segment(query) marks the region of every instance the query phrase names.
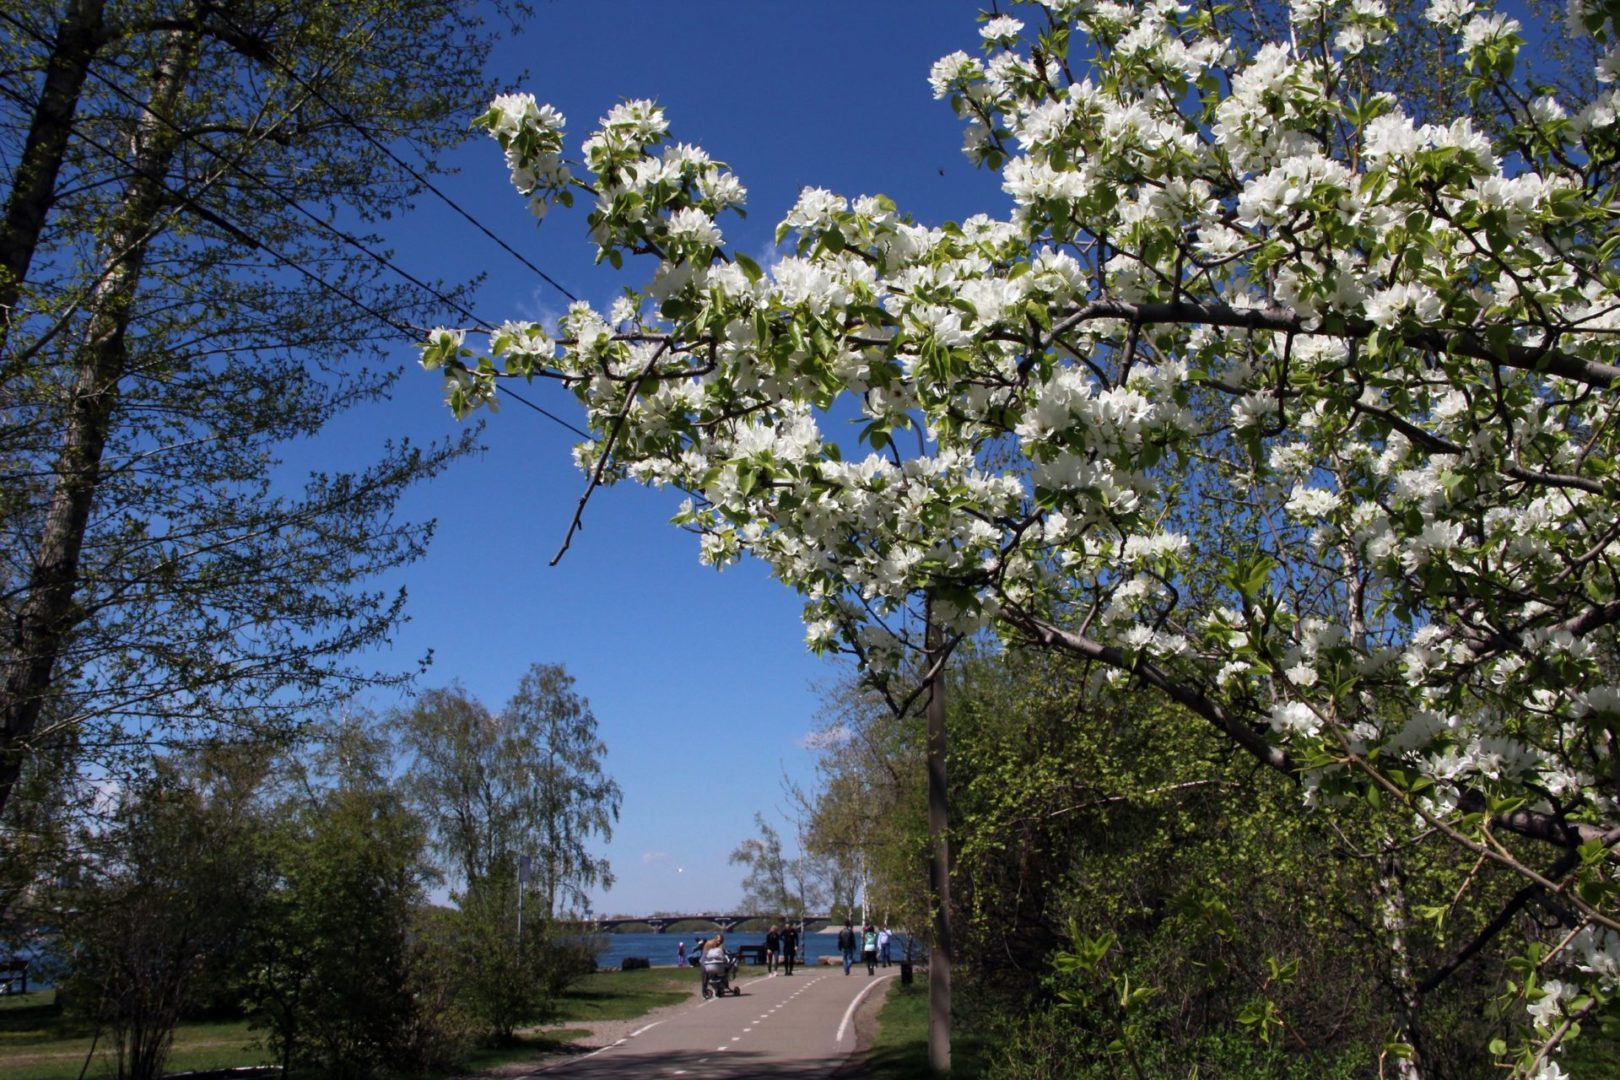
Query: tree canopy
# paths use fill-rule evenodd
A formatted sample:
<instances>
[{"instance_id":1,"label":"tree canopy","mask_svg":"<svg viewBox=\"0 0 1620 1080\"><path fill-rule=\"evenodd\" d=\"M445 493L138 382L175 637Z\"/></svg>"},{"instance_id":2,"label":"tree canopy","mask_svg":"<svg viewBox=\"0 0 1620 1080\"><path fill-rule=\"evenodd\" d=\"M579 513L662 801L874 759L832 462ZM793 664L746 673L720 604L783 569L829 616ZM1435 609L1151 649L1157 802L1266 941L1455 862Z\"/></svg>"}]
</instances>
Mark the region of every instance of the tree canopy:
<instances>
[{"instance_id":1,"label":"tree canopy","mask_svg":"<svg viewBox=\"0 0 1620 1080\"><path fill-rule=\"evenodd\" d=\"M586 909L588 888L611 888L614 879L608 861L587 848L594 838L610 841L622 800L622 790L603 769L607 748L597 735L597 722L587 699L574 689L574 680L562 665L535 663L525 672L514 695L500 712L494 714L459 686L428 691L390 716L413 766L406 786L423 817L432 821L434 846L448 875L465 889L489 878L515 879L520 861L532 860L540 918L547 919Z\"/></svg>"},{"instance_id":2,"label":"tree canopy","mask_svg":"<svg viewBox=\"0 0 1620 1080\"><path fill-rule=\"evenodd\" d=\"M950 635L993 633L1072 654L1113 687L1152 686L1260 763L1295 780L1306 805L1328 813L1350 800L1402 807L1409 834L1435 832L1552 903L1558 931L1524 927L1522 1074L1558 1076L1554 1049L1619 986L1620 703L1614 629L1620 615L1615 339L1620 293L1611 197L1620 158L1620 4L1574 0L1568 29L1597 43L1596 95L1575 102L1543 75L1517 19L1468 0L1434 0L1424 14L1471 106L1455 120L1406 106L1379 72L1400 41L1380 0L1298 0L1274 41L1230 34L1220 11L1177 4L1045 0L984 18L980 54L952 53L928 75L935 94L964 118L967 156L1000 174L1012 211L934 226L911 221L893 198L805 189L776 232L789 252L767 268L725 243L721 222L746 199L741 181L701 149L676 141L662 109L648 100L614 105L574 159L564 152L564 117L526 95L499 96L477 122L502 144L516 189L539 208L588 200L587 223L604 261L646 260L649 282L602 312L578 303L555 325L508 322L474 350L461 330L436 330L423 345L424 366L443 370L458 414L488 402L500 377L559 379L584 405L595 437L576 451L590 488L628 478L692 492L675 521L700 535L702 558L719 566L751 553L802 594L810 646L852 653L876 680L916 662L923 604Z\"/></svg>"},{"instance_id":3,"label":"tree canopy","mask_svg":"<svg viewBox=\"0 0 1620 1080\"><path fill-rule=\"evenodd\" d=\"M463 137L467 80L461 69L482 47L478 20L453 5L392 0L345 5L77 0L0 8L5 92L0 98L0 140L8 181L0 230L0 649L0 809L26 766L67 747L84 770L118 771L121 759L215 735L285 739L308 712L410 670L374 671L351 660L356 651L383 642L402 617L403 595L376 587L376 576L420 557L430 528L394 516L403 489L472 446L466 438L438 447L380 444L369 461L345 461L293 474L281 456L349 407L386 395L394 373L375 367L376 333L405 331L455 303L457 289L392 278L377 240L339 229L338 218L361 229L407 204L425 180L401 154L434 156Z\"/></svg>"}]
</instances>

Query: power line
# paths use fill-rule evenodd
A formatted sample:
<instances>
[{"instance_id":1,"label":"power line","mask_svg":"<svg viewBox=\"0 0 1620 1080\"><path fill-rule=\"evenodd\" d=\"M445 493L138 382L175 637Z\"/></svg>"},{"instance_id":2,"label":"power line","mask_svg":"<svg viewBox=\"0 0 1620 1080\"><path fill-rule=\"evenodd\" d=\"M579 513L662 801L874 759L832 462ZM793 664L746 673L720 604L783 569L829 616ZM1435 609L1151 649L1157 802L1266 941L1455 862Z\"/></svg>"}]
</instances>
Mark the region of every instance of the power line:
<instances>
[{"instance_id":1,"label":"power line","mask_svg":"<svg viewBox=\"0 0 1620 1080\"><path fill-rule=\"evenodd\" d=\"M381 142L340 107L327 98L292 67L267 48L266 55L282 72L310 93L345 124L407 172L414 180L437 197L469 223L570 301L578 303L578 297L491 230L433 183ZM215 12L237 31L245 34L249 32L232 20L222 9Z\"/></svg>"},{"instance_id":2,"label":"power line","mask_svg":"<svg viewBox=\"0 0 1620 1080\"><path fill-rule=\"evenodd\" d=\"M525 398L502 383L496 382L497 389L511 397L519 403L536 412L562 427L590 441L597 441L597 437Z\"/></svg>"},{"instance_id":3,"label":"power line","mask_svg":"<svg viewBox=\"0 0 1620 1080\"><path fill-rule=\"evenodd\" d=\"M491 329L489 324L460 303L368 247L357 238L320 218L297 200L248 170L208 142L197 138L173 120L160 113L93 67L87 67L87 73L130 105L149 114L185 141L199 148L260 190L269 194L335 237L485 330ZM228 222L216 212L207 209L183 191L169 191L174 195L185 200L193 211L209 222L225 229L238 240L246 236L244 231ZM0 17L44 46L50 44L43 37L8 13L0 11ZM262 244L249 238L253 248L275 254ZM93 145L98 145L84 135L81 128L80 135ZM374 314L364 305L356 305Z\"/></svg>"},{"instance_id":4,"label":"power line","mask_svg":"<svg viewBox=\"0 0 1620 1080\"><path fill-rule=\"evenodd\" d=\"M165 193L176 201L177 205L171 216L182 206L196 213L199 217L220 229L234 240L253 250L261 251L279 263L307 278L321 288L382 323L406 334L417 334L420 329L403 323L393 316L377 310L349 292L327 280L295 260L262 243L243 229L216 212L201 205L186 191L173 188L161 178L150 177ZM77 134L81 140L114 160L130 164L119 156L118 152L81 131Z\"/></svg>"},{"instance_id":5,"label":"power line","mask_svg":"<svg viewBox=\"0 0 1620 1080\"><path fill-rule=\"evenodd\" d=\"M187 142L199 148L262 191L267 192L321 228L486 331L491 325L458 301L442 293L348 233L321 219L307 208L207 142L200 140L169 118L158 113L115 82L92 68L87 73L138 110L147 112ZM152 177L159 187L176 202L251 250L259 251L379 322L409 336L419 336L423 328L409 326L392 315L379 310L290 257L261 242L242 227L199 202L192 192L175 188L162 177ZM573 294L499 238L342 111L279 60L270 57L286 74L335 113L341 121L406 170L410 175L569 299L576 300ZM595 439L590 433L569 422L497 381L496 388L531 410L584 439ZM92 137L80 126L76 136L109 158L133 168L117 151ZM51 45L40 33L2 10L0 17L40 45Z\"/></svg>"}]
</instances>

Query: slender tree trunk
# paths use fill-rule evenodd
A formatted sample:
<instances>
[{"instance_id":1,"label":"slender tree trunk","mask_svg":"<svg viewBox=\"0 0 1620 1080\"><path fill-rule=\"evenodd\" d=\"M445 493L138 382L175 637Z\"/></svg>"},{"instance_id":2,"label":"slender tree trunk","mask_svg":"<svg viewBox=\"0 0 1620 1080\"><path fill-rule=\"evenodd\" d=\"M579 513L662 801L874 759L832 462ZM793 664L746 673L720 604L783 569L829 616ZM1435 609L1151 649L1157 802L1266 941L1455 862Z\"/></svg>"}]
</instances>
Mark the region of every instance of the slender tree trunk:
<instances>
[{"instance_id":1,"label":"slender tree trunk","mask_svg":"<svg viewBox=\"0 0 1620 1080\"><path fill-rule=\"evenodd\" d=\"M1395 1075L1401 1080L1422 1080L1423 1070L1419 1047L1419 1003L1406 936L1408 906L1403 869L1392 838L1386 836L1377 867L1375 891L1387 955L1389 980L1397 1001L1396 1040L1411 1048L1411 1057L1396 1060ZM1340 547L1348 629L1353 646L1358 650L1366 649L1365 588L1358 553L1354 545L1346 544ZM1348 477L1339 475L1341 489L1348 487Z\"/></svg>"},{"instance_id":2,"label":"slender tree trunk","mask_svg":"<svg viewBox=\"0 0 1620 1080\"><path fill-rule=\"evenodd\" d=\"M927 604L926 648L930 674L927 707L927 729L928 813L931 844L930 884L933 921L929 963L929 1064L936 1075L944 1076L951 1068L951 986L953 951L950 929L950 859L946 761L946 709L942 636L932 616L932 597Z\"/></svg>"},{"instance_id":3,"label":"slender tree trunk","mask_svg":"<svg viewBox=\"0 0 1620 1080\"><path fill-rule=\"evenodd\" d=\"M32 747L30 743L53 683L58 660L77 620L75 604L85 534L101 476L101 464L128 359L126 336L147 249L167 197L163 182L181 139L166 121L172 119L197 62L201 39L195 31L171 31L153 82L151 98L134 131L132 178L100 242L101 274L87 305L88 324L75 358L76 376L68 406L63 444L53 468L54 486L35 552L27 593L5 643L0 694L0 812L4 809Z\"/></svg>"},{"instance_id":4,"label":"slender tree trunk","mask_svg":"<svg viewBox=\"0 0 1620 1080\"><path fill-rule=\"evenodd\" d=\"M1379 860L1375 890L1387 953L1389 982L1396 998L1396 1040L1412 1049L1410 1056L1396 1059L1394 1075L1401 1080L1422 1080L1423 1071L1419 1040L1419 1005L1406 938L1408 908L1403 869L1392 840L1386 842Z\"/></svg>"},{"instance_id":5,"label":"slender tree trunk","mask_svg":"<svg viewBox=\"0 0 1620 1080\"><path fill-rule=\"evenodd\" d=\"M41 94L35 109L0 227L0 358L5 354L14 313L52 202L80 97L93 58L103 39L104 0L72 0L53 42ZM0 366L7 378L14 373L9 361Z\"/></svg>"}]
</instances>

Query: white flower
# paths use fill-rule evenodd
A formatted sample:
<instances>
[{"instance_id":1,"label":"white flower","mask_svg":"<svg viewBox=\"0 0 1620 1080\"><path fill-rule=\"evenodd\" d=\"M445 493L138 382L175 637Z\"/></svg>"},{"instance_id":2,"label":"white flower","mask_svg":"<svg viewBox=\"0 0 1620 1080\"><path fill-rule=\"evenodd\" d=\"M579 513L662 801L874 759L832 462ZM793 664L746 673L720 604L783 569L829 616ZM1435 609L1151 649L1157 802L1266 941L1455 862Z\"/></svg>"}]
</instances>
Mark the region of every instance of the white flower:
<instances>
[{"instance_id":1,"label":"white flower","mask_svg":"<svg viewBox=\"0 0 1620 1080\"><path fill-rule=\"evenodd\" d=\"M692 244L713 247L721 243L722 235L712 218L701 210L694 207L687 207L676 211L671 215L668 225L668 234L672 239Z\"/></svg>"},{"instance_id":2,"label":"white flower","mask_svg":"<svg viewBox=\"0 0 1620 1080\"><path fill-rule=\"evenodd\" d=\"M1127 538L1120 555L1121 561L1128 565L1138 565L1168 559L1172 560L1185 557L1192 548L1188 539L1184 534L1166 531L1148 535L1132 535Z\"/></svg>"},{"instance_id":3,"label":"white flower","mask_svg":"<svg viewBox=\"0 0 1620 1080\"><path fill-rule=\"evenodd\" d=\"M533 94L503 94L494 98L490 104L490 109L496 116L489 129L495 134L514 134L521 130L528 120L538 115L536 100Z\"/></svg>"},{"instance_id":4,"label":"white flower","mask_svg":"<svg viewBox=\"0 0 1620 1080\"><path fill-rule=\"evenodd\" d=\"M1453 30L1467 17L1474 13L1475 7L1473 0L1432 0L1425 12L1425 18L1432 23Z\"/></svg>"},{"instance_id":5,"label":"white flower","mask_svg":"<svg viewBox=\"0 0 1620 1080\"><path fill-rule=\"evenodd\" d=\"M1231 420L1235 427L1242 429L1261 425L1267 418L1277 415L1280 404L1275 396L1267 392L1259 392L1246 395L1231 406Z\"/></svg>"},{"instance_id":6,"label":"white flower","mask_svg":"<svg viewBox=\"0 0 1620 1080\"><path fill-rule=\"evenodd\" d=\"M983 78L984 70L981 62L960 50L938 60L932 67L929 77L929 83L935 99L944 99L961 83Z\"/></svg>"},{"instance_id":7,"label":"white flower","mask_svg":"<svg viewBox=\"0 0 1620 1080\"><path fill-rule=\"evenodd\" d=\"M1536 1027L1545 1030L1550 1029L1560 1018L1562 1013L1560 1002L1567 996L1572 996L1573 989L1557 979L1549 979L1541 986L1542 996L1527 1007L1527 1011Z\"/></svg>"},{"instance_id":8,"label":"white flower","mask_svg":"<svg viewBox=\"0 0 1620 1080\"><path fill-rule=\"evenodd\" d=\"M998 277L988 277L964 282L958 290L959 297L967 302L974 308L977 325L982 326L1002 321L1012 312L1016 318L1015 307L1022 302L1024 294L1021 282L1027 279L1012 281Z\"/></svg>"},{"instance_id":9,"label":"white flower","mask_svg":"<svg viewBox=\"0 0 1620 1080\"><path fill-rule=\"evenodd\" d=\"M987 21L979 31L981 38L989 42L1010 43L1024 29L1024 24L1020 21L1009 16L998 16Z\"/></svg>"},{"instance_id":10,"label":"white flower","mask_svg":"<svg viewBox=\"0 0 1620 1080\"><path fill-rule=\"evenodd\" d=\"M1305 520L1324 518L1338 508L1339 496L1331 491L1315 487L1297 486L1292 491L1285 506L1288 513L1298 519Z\"/></svg>"},{"instance_id":11,"label":"white flower","mask_svg":"<svg viewBox=\"0 0 1620 1080\"><path fill-rule=\"evenodd\" d=\"M848 209L847 199L821 188L805 187L801 192L795 207L783 218L783 224L802 230L826 230L835 224L834 215Z\"/></svg>"},{"instance_id":12,"label":"white flower","mask_svg":"<svg viewBox=\"0 0 1620 1080\"><path fill-rule=\"evenodd\" d=\"M717 209L737 208L746 204L747 191L735 175L716 169L712 169L704 173L698 184L698 189L703 198L714 203Z\"/></svg>"},{"instance_id":13,"label":"white flower","mask_svg":"<svg viewBox=\"0 0 1620 1080\"><path fill-rule=\"evenodd\" d=\"M441 327L437 327L430 331L427 338L428 344L435 348L452 351L461 347L465 339L465 330Z\"/></svg>"},{"instance_id":14,"label":"white flower","mask_svg":"<svg viewBox=\"0 0 1620 1080\"><path fill-rule=\"evenodd\" d=\"M837 633L837 625L831 619L822 619L806 623L805 643L812 648L824 648L836 643Z\"/></svg>"},{"instance_id":15,"label":"white flower","mask_svg":"<svg viewBox=\"0 0 1620 1080\"><path fill-rule=\"evenodd\" d=\"M1389 158L1407 157L1424 148L1429 142L1427 126L1421 130L1416 127L1412 118L1397 112L1376 117L1367 124L1364 130L1363 152L1370 161L1379 162Z\"/></svg>"},{"instance_id":16,"label":"white flower","mask_svg":"<svg viewBox=\"0 0 1620 1080\"><path fill-rule=\"evenodd\" d=\"M1391 328L1399 322L1402 316L1409 313L1418 324L1429 325L1438 321L1442 311L1441 300L1432 289L1417 283L1401 283L1374 292L1365 302L1364 311L1367 319L1382 328Z\"/></svg>"},{"instance_id":17,"label":"white flower","mask_svg":"<svg viewBox=\"0 0 1620 1080\"><path fill-rule=\"evenodd\" d=\"M917 322L922 330L940 344L950 347L954 347L966 344L972 340L972 336L961 328L962 313L954 308L926 304L912 307L908 312L909 316Z\"/></svg>"},{"instance_id":18,"label":"white flower","mask_svg":"<svg viewBox=\"0 0 1620 1080\"><path fill-rule=\"evenodd\" d=\"M1567 112L1563 106L1556 98L1549 95L1543 95L1535 98L1531 101L1528 110L1531 117L1537 123L1544 124L1567 118Z\"/></svg>"},{"instance_id":19,"label":"white flower","mask_svg":"<svg viewBox=\"0 0 1620 1080\"><path fill-rule=\"evenodd\" d=\"M1520 24L1515 20L1501 13L1495 13L1488 15L1474 15L1462 29L1462 43L1458 52L1465 55L1476 49L1505 40L1520 29Z\"/></svg>"},{"instance_id":20,"label":"white flower","mask_svg":"<svg viewBox=\"0 0 1620 1080\"><path fill-rule=\"evenodd\" d=\"M659 141L668 130L668 123L662 108L650 100L640 99L623 102L613 107L601 122L603 128L616 130L637 144L646 145Z\"/></svg>"},{"instance_id":21,"label":"white flower","mask_svg":"<svg viewBox=\"0 0 1620 1080\"><path fill-rule=\"evenodd\" d=\"M1593 687L1578 694L1578 702L1584 711L1612 716L1620 716L1620 688L1612 685L1602 685Z\"/></svg>"},{"instance_id":22,"label":"white flower","mask_svg":"<svg viewBox=\"0 0 1620 1080\"><path fill-rule=\"evenodd\" d=\"M1314 668L1302 662L1287 669L1284 673L1287 679L1293 684L1298 687L1304 688L1312 686L1318 681L1318 675Z\"/></svg>"},{"instance_id":23,"label":"white flower","mask_svg":"<svg viewBox=\"0 0 1620 1080\"><path fill-rule=\"evenodd\" d=\"M1302 702L1291 702L1283 705L1273 706L1268 715L1268 720L1273 730L1285 734L1301 734L1307 736L1315 736L1321 731L1321 719L1311 707Z\"/></svg>"}]
</instances>

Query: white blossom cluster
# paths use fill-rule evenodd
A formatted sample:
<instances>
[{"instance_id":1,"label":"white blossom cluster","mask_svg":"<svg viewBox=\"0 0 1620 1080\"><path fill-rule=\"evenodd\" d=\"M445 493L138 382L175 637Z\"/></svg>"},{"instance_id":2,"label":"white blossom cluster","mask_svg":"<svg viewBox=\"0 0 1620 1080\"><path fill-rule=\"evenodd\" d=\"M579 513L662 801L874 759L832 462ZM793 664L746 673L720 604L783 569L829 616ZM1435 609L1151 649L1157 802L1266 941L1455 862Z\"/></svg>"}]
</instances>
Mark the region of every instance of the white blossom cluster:
<instances>
[{"instance_id":1,"label":"white blossom cluster","mask_svg":"<svg viewBox=\"0 0 1620 1080\"><path fill-rule=\"evenodd\" d=\"M891 619L925 593L949 632L1025 634L1168 686L1262 759L1295 771L1321 804L1397 782L1415 813L1469 841L1499 803L1591 840L1620 826L1613 755L1620 694L1613 685L1620 603L1619 269L1610 195L1620 157L1620 90L1568 105L1539 90L1514 93L1495 139L1471 119L1421 124L1390 94L1347 95L1395 29L1379 0L1294 0L1289 38L1238 56L1214 19L1177 0L1046 0L1026 19L995 16L981 26L982 55L958 52L934 64L928 83L965 120L967 155L999 169L1013 212L935 227L912 222L889 198L806 189L777 230L786 254L766 268L725 246L717 216L743 203L742 185L701 150L671 141L662 109L642 100L616 106L583 145L584 181L562 163L562 117L524 97L499 98L480 121L502 144L522 195L565 203L571 186L595 197L588 225L605 258L649 257L649 285L605 316L579 304L555 328L508 324L478 357L454 331L435 332L423 362L447 371L458 411L488 402L494 378L546 369L572 386L599 437L577 455L594 477L677 485L693 493L676 520L700 534L702 558L719 566L751 553L806 598L807 642L881 665L904 659ZM1434 0L1427 13L1470 76L1517 88L1518 24L1472 0ZM1589 987L1617 988L1615 902L1599 898L1583 907L1586 937L1566 943L1566 982L1527 1002L1538 1026ZM1051 19L1088 43L1087 63L1058 67L1036 53L1025 28ZM1570 21L1608 47L1617 5L1576 0ZM1615 878L1612 858L1583 863L1592 897Z\"/></svg>"},{"instance_id":2,"label":"white blossom cluster","mask_svg":"<svg viewBox=\"0 0 1620 1080\"><path fill-rule=\"evenodd\" d=\"M562 156L565 120L551 105L539 105L531 94L509 94L496 97L487 112L474 121L474 126L483 128L501 143L514 187L528 199L531 210L537 218L543 218L550 200L568 201L572 175Z\"/></svg>"}]
</instances>

